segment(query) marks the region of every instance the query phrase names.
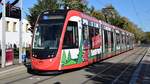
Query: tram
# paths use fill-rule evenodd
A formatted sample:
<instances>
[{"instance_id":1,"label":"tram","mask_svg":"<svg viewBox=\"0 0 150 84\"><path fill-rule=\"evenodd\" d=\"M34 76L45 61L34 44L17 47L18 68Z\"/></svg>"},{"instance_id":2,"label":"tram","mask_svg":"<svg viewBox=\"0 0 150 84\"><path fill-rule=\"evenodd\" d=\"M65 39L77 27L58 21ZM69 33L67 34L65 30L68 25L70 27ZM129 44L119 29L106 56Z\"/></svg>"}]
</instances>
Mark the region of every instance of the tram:
<instances>
[{"instance_id":1,"label":"tram","mask_svg":"<svg viewBox=\"0 0 150 84\"><path fill-rule=\"evenodd\" d=\"M52 11L49 10L42 12L37 19L33 34L31 50L30 56L31 58L31 66L33 70L42 71L55 71L79 68L86 66L95 62L101 61L105 59L107 59L121 53L125 52L134 48L134 35L131 33L104 22L95 18L78 11L74 10L60 10Z\"/></svg>"}]
</instances>

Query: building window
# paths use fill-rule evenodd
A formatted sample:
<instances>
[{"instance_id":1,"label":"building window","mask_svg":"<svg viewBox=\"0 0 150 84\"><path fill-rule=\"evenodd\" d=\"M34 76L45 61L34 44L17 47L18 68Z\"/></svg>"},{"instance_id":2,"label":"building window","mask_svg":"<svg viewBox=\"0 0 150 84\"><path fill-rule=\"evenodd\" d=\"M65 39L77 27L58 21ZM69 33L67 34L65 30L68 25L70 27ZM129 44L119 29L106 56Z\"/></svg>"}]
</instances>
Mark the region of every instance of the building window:
<instances>
[{"instance_id":1,"label":"building window","mask_svg":"<svg viewBox=\"0 0 150 84\"><path fill-rule=\"evenodd\" d=\"M13 22L13 32L16 32L16 26L17 22Z\"/></svg>"},{"instance_id":2,"label":"building window","mask_svg":"<svg viewBox=\"0 0 150 84\"><path fill-rule=\"evenodd\" d=\"M6 32L9 32L9 21L7 21L6 24Z\"/></svg>"}]
</instances>

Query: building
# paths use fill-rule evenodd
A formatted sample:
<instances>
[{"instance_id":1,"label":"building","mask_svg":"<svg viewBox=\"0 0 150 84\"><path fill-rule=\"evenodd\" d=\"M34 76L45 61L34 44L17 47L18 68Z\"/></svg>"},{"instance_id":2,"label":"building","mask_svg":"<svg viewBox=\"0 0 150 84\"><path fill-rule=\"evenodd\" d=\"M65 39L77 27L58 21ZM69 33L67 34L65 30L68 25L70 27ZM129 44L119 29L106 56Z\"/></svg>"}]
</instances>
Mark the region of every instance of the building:
<instances>
[{"instance_id":1,"label":"building","mask_svg":"<svg viewBox=\"0 0 150 84\"><path fill-rule=\"evenodd\" d=\"M19 47L19 19L6 17L6 48L15 47ZM23 46L24 47L29 47L29 46L31 43L31 35L32 35L30 31L27 29L30 28L29 22L27 20L23 19L23 29L22 33L23 39L22 38ZM2 29L2 20L0 20L0 45L2 44L1 40L2 42L2 33L1 35Z\"/></svg>"}]
</instances>

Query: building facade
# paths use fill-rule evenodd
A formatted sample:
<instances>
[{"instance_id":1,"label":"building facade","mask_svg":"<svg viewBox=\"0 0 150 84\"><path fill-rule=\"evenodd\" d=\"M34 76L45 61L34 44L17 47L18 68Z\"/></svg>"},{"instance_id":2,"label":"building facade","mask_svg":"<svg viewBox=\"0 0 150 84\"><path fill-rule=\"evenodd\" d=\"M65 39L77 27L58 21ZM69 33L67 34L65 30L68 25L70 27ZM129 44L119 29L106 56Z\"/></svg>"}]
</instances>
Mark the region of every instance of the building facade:
<instances>
[{"instance_id":1,"label":"building facade","mask_svg":"<svg viewBox=\"0 0 150 84\"><path fill-rule=\"evenodd\" d=\"M5 27L6 31L6 48L10 48L19 47L19 19L6 17L5 21L6 19L6 29ZM22 27L23 25L22 34L22 43L23 47L29 47L29 46L31 43L31 35L32 35L30 31L28 30L30 27L30 25L28 21L24 19L22 20L23 23ZM1 40L2 42L2 33L1 35L2 29L2 20L0 20L0 47L2 43Z\"/></svg>"}]
</instances>

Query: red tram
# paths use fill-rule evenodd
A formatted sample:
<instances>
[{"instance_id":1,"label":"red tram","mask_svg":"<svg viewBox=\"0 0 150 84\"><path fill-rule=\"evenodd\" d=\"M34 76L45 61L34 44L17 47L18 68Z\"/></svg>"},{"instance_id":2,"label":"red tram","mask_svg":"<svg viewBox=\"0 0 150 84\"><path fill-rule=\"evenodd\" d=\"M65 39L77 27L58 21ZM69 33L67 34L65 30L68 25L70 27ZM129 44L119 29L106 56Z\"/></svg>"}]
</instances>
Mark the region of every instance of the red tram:
<instances>
[{"instance_id":1,"label":"red tram","mask_svg":"<svg viewBox=\"0 0 150 84\"><path fill-rule=\"evenodd\" d=\"M81 12L73 10L65 10L49 11L49 10L41 13L38 18L34 29L34 33L32 41L31 61L31 65L33 70L47 71L56 70L64 70L68 69L79 68L93 63L99 61L103 60L116 55L127 51L134 48L134 35L131 33L111 25L104 22L96 19Z\"/></svg>"}]
</instances>

